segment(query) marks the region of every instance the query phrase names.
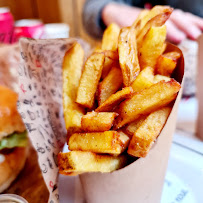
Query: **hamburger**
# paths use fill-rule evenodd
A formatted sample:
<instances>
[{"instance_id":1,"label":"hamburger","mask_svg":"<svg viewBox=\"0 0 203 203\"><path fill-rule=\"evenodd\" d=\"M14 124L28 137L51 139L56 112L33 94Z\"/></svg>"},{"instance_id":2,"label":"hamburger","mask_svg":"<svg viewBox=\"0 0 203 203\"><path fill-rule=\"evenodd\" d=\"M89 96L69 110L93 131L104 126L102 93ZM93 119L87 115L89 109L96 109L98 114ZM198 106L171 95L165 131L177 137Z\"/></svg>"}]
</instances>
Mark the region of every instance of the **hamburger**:
<instances>
[{"instance_id":1,"label":"hamburger","mask_svg":"<svg viewBox=\"0 0 203 203\"><path fill-rule=\"evenodd\" d=\"M9 187L10 185L15 179L24 166L26 160L28 139L27 138L25 126L22 120L20 115L17 110L17 103L18 95L14 92L6 87L0 85L0 193Z\"/></svg>"}]
</instances>

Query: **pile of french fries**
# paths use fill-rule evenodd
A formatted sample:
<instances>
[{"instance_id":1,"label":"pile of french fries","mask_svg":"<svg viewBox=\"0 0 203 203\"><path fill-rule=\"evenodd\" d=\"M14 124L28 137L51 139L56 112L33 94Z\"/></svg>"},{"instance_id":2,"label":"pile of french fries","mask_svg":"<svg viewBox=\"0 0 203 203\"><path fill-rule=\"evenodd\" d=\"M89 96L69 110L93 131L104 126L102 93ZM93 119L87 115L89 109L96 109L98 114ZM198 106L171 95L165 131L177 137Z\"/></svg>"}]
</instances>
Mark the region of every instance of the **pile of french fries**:
<instances>
[{"instance_id":1,"label":"pile of french fries","mask_svg":"<svg viewBox=\"0 0 203 203\"><path fill-rule=\"evenodd\" d=\"M171 14L173 9L168 6L155 6L152 10L143 10L131 27L127 27L120 29L116 24L112 24L105 30L102 41L101 47L94 50L94 51L84 63L84 52L81 46L77 42L65 55L63 65L63 101L65 122L68 134L68 145L70 152L66 153L59 153L58 157L59 169L60 173L68 175L74 175L86 172L110 172L126 166L130 157L145 157L163 128L171 111L173 101L175 100L181 86L177 81L171 78L172 73L176 67L181 54L177 52L165 52L166 48L166 26L164 24Z\"/></svg>"}]
</instances>

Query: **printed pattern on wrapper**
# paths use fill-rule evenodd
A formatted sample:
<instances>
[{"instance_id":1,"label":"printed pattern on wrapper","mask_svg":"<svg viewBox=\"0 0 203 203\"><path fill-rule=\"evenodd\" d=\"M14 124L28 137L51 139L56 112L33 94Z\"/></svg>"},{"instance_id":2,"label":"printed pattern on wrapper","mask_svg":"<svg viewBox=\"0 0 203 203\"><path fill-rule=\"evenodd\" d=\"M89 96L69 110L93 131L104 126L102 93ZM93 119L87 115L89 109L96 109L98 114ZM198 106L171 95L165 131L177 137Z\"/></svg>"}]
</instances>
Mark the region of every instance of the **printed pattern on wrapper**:
<instances>
[{"instance_id":1,"label":"printed pattern on wrapper","mask_svg":"<svg viewBox=\"0 0 203 203\"><path fill-rule=\"evenodd\" d=\"M38 154L38 160L45 182L50 193L49 203L54 203L59 202L58 187L58 181L57 154L62 148L66 140L66 131L63 118L62 99L62 63L65 52L71 47L75 40L71 39L43 40L24 39L20 39L21 62L18 68L18 81L19 93L18 110L21 115L26 127L31 141Z\"/></svg>"}]
</instances>

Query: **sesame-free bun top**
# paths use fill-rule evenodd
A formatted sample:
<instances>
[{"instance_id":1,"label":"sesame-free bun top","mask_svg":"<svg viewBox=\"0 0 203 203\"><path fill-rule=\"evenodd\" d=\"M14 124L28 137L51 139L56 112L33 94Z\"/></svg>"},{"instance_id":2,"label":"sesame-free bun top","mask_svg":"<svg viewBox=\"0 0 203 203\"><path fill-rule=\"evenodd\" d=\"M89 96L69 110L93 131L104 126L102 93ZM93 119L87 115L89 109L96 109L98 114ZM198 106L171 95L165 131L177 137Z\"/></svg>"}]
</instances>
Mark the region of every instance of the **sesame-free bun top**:
<instances>
[{"instance_id":1,"label":"sesame-free bun top","mask_svg":"<svg viewBox=\"0 0 203 203\"><path fill-rule=\"evenodd\" d=\"M18 95L10 89L4 86L0 86L0 141L2 138L3 137L13 133L14 132L21 132L25 131L25 127L22 120L20 115L17 110L17 103Z\"/></svg>"}]
</instances>

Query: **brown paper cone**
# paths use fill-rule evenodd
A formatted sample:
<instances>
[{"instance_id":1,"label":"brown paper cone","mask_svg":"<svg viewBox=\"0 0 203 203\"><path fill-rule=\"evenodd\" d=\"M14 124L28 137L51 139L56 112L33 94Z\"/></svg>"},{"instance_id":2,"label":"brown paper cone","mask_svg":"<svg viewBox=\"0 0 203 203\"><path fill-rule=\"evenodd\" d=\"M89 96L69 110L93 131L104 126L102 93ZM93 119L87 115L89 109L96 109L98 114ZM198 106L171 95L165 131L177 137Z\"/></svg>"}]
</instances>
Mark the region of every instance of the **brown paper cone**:
<instances>
[{"instance_id":1,"label":"brown paper cone","mask_svg":"<svg viewBox=\"0 0 203 203\"><path fill-rule=\"evenodd\" d=\"M203 139L203 87L202 89L203 81L203 36L202 34L198 40L199 47L198 56L198 66L197 83L197 93L199 108L198 114L197 129L197 135L202 141Z\"/></svg>"},{"instance_id":2,"label":"brown paper cone","mask_svg":"<svg viewBox=\"0 0 203 203\"><path fill-rule=\"evenodd\" d=\"M156 203L160 202L164 180L165 175L167 167L170 149L172 141L173 134L175 129L178 106L181 97L182 87L175 102L171 113L166 124L158 138L156 142L149 153L146 158L141 158L124 168L114 172L110 173L88 173L80 175L81 182L83 187L87 202L90 203L121 203L125 202L132 203ZM184 60L182 56L180 61L174 74L174 78L181 83L183 78L184 72ZM167 51L177 50L182 53L178 48L168 43Z\"/></svg>"}]
</instances>

